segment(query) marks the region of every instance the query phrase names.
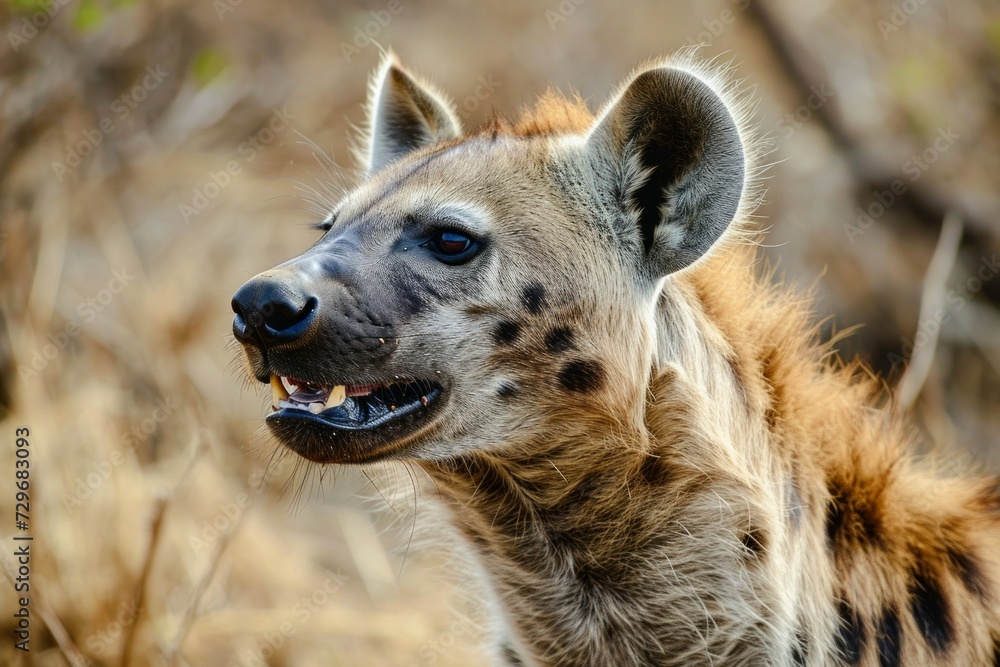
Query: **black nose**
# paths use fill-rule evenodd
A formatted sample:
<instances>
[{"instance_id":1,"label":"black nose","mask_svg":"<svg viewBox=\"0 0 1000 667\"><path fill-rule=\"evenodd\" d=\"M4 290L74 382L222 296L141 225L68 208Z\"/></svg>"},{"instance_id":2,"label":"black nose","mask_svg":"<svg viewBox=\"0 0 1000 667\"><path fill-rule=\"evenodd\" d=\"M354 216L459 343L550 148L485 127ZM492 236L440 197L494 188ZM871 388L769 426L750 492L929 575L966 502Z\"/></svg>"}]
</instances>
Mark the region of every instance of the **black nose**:
<instances>
[{"instance_id":1,"label":"black nose","mask_svg":"<svg viewBox=\"0 0 1000 667\"><path fill-rule=\"evenodd\" d=\"M235 293L231 306L236 314L233 325L234 336L241 341L250 342L256 338L263 343L287 342L299 337L308 329L318 302L317 298L294 285L292 279L266 276L257 276L246 283Z\"/></svg>"}]
</instances>

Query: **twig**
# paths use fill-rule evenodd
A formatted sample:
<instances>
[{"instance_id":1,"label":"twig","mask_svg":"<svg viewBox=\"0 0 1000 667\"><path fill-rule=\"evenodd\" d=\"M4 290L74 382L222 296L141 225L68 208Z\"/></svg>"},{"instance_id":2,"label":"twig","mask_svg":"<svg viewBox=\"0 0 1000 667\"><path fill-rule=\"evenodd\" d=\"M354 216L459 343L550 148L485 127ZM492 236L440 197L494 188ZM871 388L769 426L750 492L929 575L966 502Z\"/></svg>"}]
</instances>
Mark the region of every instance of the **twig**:
<instances>
[{"instance_id":1,"label":"twig","mask_svg":"<svg viewBox=\"0 0 1000 667\"><path fill-rule=\"evenodd\" d=\"M122 650L120 664L124 667L128 667L131 662L132 650L142 615L146 597L147 586L152 570L161 532L162 523L167 505L167 500L163 498L158 498L154 507L154 514L150 530L149 545L135 595L134 622L130 625Z\"/></svg>"},{"instance_id":2,"label":"twig","mask_svg":"<svg viewBox=\"0 0 1000 667\"><path fill-rule=\"evenodd\" d=\"M167 663L174 667L180 667L182 658L181 651L194 620L200 602L209 585L213 579L224 554L233 537L241 526L246 512L240 515L232 529L228 532L221 535L219 539L219 545L208 568L196 584L176 635L167 653Z\"/></svg>"},{"instance_id":3,"label":"twig","mask_svg":"<svg viewBox=\"0 0 1000 667\"><path fill-rule=\"evenodd\" d=\"M924 323L930 322L944 305L946 283L954 266L963 230L962 220L957 214L950 212L943 220L939 239L924 279L920 311L911 359L899 383L896 395L896 407L902 413L908 412L919 395L929 373L934 357L940 330L940 322L924 331L926 342L918 345L918 336Z\"/></svg>"},{"instance_id":4,"label":"twig","mask_svg":"<svg viewBox=\"0 0 1000 667\"><path fill-rule=\"evenodd\" d=\"M131 661L132 648L136 637L141 618L146 595L147 584L152 571L153 560L157 552L162 521L169 501L165 498L159 498L156 503L151 530L150 544L139 580L136 596L135 619L130 627L121 655L121 667L128 667ZM193 453L175 485L169 498L177 498L184 486L193 474L197 464L208 449L207 443L196 434Z\"/></svg>"}]
</instances>

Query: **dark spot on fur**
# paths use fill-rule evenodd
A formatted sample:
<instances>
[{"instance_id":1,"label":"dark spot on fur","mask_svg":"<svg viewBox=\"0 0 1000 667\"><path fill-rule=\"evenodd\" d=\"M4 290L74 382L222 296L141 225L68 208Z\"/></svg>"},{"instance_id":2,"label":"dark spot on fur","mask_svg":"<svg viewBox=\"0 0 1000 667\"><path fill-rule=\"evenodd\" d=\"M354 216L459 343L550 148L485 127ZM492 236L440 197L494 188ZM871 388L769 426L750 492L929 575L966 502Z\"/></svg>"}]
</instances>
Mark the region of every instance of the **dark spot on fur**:
<instances>
[{"instance_id":1,"label":"dark spot on fur","mask_svg":"<svg viewBox=\"0 0 1000 667\"><path fill-rule=\"evenodd\" d=\"M486 536L475 530L467 529L462 532L472 543L481 554L490 554L493 550L493 544Z\"/></svg>"},{"instance_id":2,"label":"dark spot on fur","mask_svg":"<svg viewBox=\"0 0 1000 667\"><path fill-rule=\"evenodd\" d=\"M472 501L482 500L488 502L503 498L513 494L513 484L496 465L480 456L472 455L467 455L456 459L455 468L468 476L475 485Z\"/></svg>"},{"instance_id":3,"label":"dark spot on fur","mask_svg":"<svg viewBox=\"0 0 1000 667\"><path fill-rule=\"evenodd\" d=\"M743 371L739 359L734 356L726 356L725 358L732 373L734 382L745 404L747 401L747 394L745 381Z\"/></svg>"},{"instance_id":4,"label":"dark spot on fur","mask_svg":"<svg viewBox=\"0 0 1000 667\"><path fill-rule=\"evenodd\" d=\"M864 652L865 632L863 621L846 602L841 601L838 606L838 613L840 621L838 634L836 640L837 649L844 662L848 665L858 665Z\"/></svg>"},{"instance_id":5,"label":"dark spot on fur","mask_svg":"<svg viewBox=\"0 0 1000 667\"><path fill-rule=\"evenodd\" d=\"M516 386L511 383L505 382L502 382L497 389L497 393L500 397L507 398L511 398L517 394L517 390Z\"/></svg>"},{"instance_id":6,"label":"dark spot on fur","mask_svg":"<svg viewBox=\"0 0 1000 667\"><path fill-rule=\"evenodd\" d=\"M588 506L598 493L604 483L604 476L599 473L590 473L548 507L540 508L539 517L545 527L550 542L557 550L577 548L592 538L586 531L592 526L593 518Z\"/></svg>"},{"instance_id":7,"label":"dark spot on fur","mask_svg":"<svg viewBox=\"0 0 1000 667\"><path fill-rule=\"evenodd\" d=\"M741 541L750 556L757 558L763 557L765 550L765 541L764 532L758 528L750 528L744 535Z\"/></svg>"},{"instance_id":8,"label":"dark spot on fur","mask_svg":"<svg viewBox=\"0 0 1000 667\"><path fill-rule=\"evenodd\" d=\"M425 302L422 296L415 291L411 281L400 279L394 279L392 283L395 293L405 314L412 316L422 311L426 306Z\"/></svg>"},{"instance_id":9,"label":"dark spot on fur","mask_svg":"<svg viewBox=\"0 0 1000 667\"><path fill-rule=\"evenodd\" d=\"M882 524L880 513L880 489L873 485L868 487L854 486L850 487L832 480L829 485L830 498L828 502L826 516L826 529L829 546L833 549L837 541L847 542L854 546L861 544L879 546L883 546ZM834 549L836 555L844 550Z\"/></svg>"},{"instance_id":10,"label":"dark spot on fur","mask_svg":"<svg viewBox=\"0 0 1000 667\"><path fill-rule=\"evenodd\" d=\"M911 613L921 634L933 650L940 655L944 653L954 638L954 633L949 608L936 577L925 569L914 573L909 594Z\"/></svg>"},{"instance_id":11,"label":"dark spot on fur","mask_svg":"<svg viewBox=\"0 0 1000 667\"><path fill-rule=\"evenodd\" d=\"M534 282L523 289L522 296L522 300L523 304L530 314L537 314L541 312L545 303L545 289L540 283Z\"/></svg>"},{"instance_id":12,"label":"dark spot on fur","mask_svg":"<svg viewBox=\"0 0 1000 667\"><path fill-rule=\"evenodd\" d=\"M640 473L643 480L648 484L654 486L659 486L668 483L670 476L668 468L662 458L654 455L647 455L642 462L640 469Z\"/></svg>"},{"instance_id":13,"label":"dark spot on fur","mask_svg":"<svg viewBox=\"0 0 1000 667\"><path fill-rule=\"evenodd\" d=\"M897 612L894 607L887 607L883 612L876 626L876 642L880 667L899 667L901 663L901 628Z\"/></svg>"},{"instance_id":14,"label":"dark spot on fur","mask_svg":"<svg viewBox=\"0 0 1000 667\"><path fill-rule=\"evenodd\" d=\"M808 654L808 641L804 632L800 630L796 632L795 640L792 646L792 657L794 665L801 667L806 665Z\"/></svg>"},{"instance_id":15,"label":"dark spot on fur","mask_svg":"<svg viewBox=\"0 0 1000 667\"><path fill-rule=\"evenodd\" d=\"M772 347L768 349L761 359L761 372L767 386L768 400L768 405L765 410L765 420L772 431L776 429L782 417L781 406L785 398L785 394L782 383L780 382L777 361L779 357L777 349Z\"/></svg>"},{"instance_id":16,"label":"dark spot on fur","mask_svg":"<svg viewBox=\"0 0 1000 667\"><path fill-rule=\"evenodd\" d=\"M832 494L827 506L826 519L826 531L828 544L832 547L843 524L844 520L843 499Z\"/></svg>"},{"instance_id":17,"label":"dark spot on fur","mask_svg":"<svg viewBox=\"0 0 1000 667\"><path fill-rule=\"evenodd\" d=\"M765 421L771 431L775 431L778 421L778 412L773 408L775 407L769 405L765 410Z\"/></svg>"},{"instance_id":18,"label":"dark spot on fur","mask_svg":"<svg viewBox=\"0 0 1000 667\"><path fill-rule=\"evenodd\" d=\"M545 346L548 351L554 353L559 353L567 351L573 348L574 342L574 333L572 329L568 327L557 327L548 332L545 339Z\"/></svg>"},{"instance_id":19,"label":"dark spot on fur","mask_svg":"<svg viewBox=\"0 0 1000 667\"><path fill-rule=\"evenodd\" d=\"M593 499L605 481L603 475L599 473L592 473L587 475L561 498L551 512L552 518L559 519L569 519L581 512L584 505Z\"/></svg>"},{"instance_id":20,"label":"dark spot on fur","mask_svg":"<svg viewBox=\"0 0 1000 667\"><path fill-rule=\"evenodd\" d=\"M1000 518L1000 476L994 480L994 481L985 491L982 500L982 506L985 511Z\"/></svg>"},{"instance_id":21,"label":"dark spot on fur","mask_svg":"<svg viewBox=\"0 0 1000 667\"><path fill-rule=\"evenodd\" d=\"M947 555L956 573L968 592L980 598L986 597L988 590L988 583L980 562L973 554L956 545L952 545L948 550Z\"/></svg>"},{"instance_id":22,"label":"dark spot on fur","mask_svg":"<svg viewBox=\"0 0 1000 667\"><path fill-rule=\"evenodd\" d=\"M509 667L522 667L524 663L513 647L508 643L504 642L501 646L501 657Z\"/></svg>"},{"instance_id":23,"label":"dark spot on fur","mask_svg":"<svg viewBox=\"0 0 1000 667\"><path fill-rule=\"evenodd\" d=\"M993 656L993 667L1000 667L1000 639L994 639Z\"/></svg>"},{"instance_id":24,"label":"dark spot on fur","mask_svg":"<svg viewBox=\"0 0 1000 667\"><path fill-rule=\"evenodd\" d=\"M492 330L492 337L495 343L499 345L509 345L515 342L520 333L520 325L514 321L504 320L497 323Z\"/></svg>"},{"instance_id":25,"label":"dark spot on fur","mask_svg":"<svg viewBox=\"0 0 1000 667\"><path fill-rule=\"evenodd\" d=\"M604 383L605 377L603 366L598 361L576 360L566 364L558 373L558 382L565 390L580 393L588 393L600 389Z\"/></svg>"}]
</instances>

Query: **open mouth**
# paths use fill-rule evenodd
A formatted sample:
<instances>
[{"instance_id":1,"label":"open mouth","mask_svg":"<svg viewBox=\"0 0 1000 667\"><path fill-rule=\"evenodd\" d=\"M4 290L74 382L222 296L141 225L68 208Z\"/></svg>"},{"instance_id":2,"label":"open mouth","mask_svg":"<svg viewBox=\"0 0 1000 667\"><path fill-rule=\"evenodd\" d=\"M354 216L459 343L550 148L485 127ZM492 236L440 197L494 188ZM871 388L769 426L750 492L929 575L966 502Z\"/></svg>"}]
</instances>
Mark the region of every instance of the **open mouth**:
<instances>
[{"instance_id":1,"label":"open mouth","mask_svg":"<svg viewBox=\"0 0 1000 667\"><path fill-rule=\"evenodd\" d=\"M439 385L415 380L396 380L392 382L375 384L329 386L284 376L272 375L270 379L273 399L268 421L295 418L313 419L335 429L357 431L374 429L426 409L439 397L441 391Z\"/></svg>"}]
</instances>

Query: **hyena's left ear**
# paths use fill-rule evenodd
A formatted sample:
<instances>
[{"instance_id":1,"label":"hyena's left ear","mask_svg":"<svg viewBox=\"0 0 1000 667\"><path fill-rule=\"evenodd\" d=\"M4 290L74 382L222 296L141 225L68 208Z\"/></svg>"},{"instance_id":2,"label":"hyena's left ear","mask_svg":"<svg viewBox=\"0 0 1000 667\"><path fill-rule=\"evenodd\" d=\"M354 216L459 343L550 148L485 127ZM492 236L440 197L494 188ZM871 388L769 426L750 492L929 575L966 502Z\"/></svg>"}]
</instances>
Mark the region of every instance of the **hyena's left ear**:
<instances>
[{"instance_id":1,"label":"hyena's left ear","mask_svg":"<svg viewBox=\"0 0 1000 667\"><path fill-rule=\"evenodd\" d=\"M745 160L738 126L723 101L704 80L686 71L668 67L659 67L638 73L603 113L588 137L587 150L601 186L624 207L629 229L621 231L634 238L636 224L641 247L643 272L656 279L686 267L705 254L726 230L737 212L744 186Z\"/></svg>"},{"instance_id":2,"label":"hyena's left ear","mask_svg":"<svg viewBox=\"0 0 1000 667\"><path fill-rule=\"evenodd\" d=\"M411 151L461 136L461 126L453 107L442 95L406 71L390 53L385 59L371 81L368 101L369 131L364 159L367 174L372 174Z\"/></svg>"}]
</instances>

